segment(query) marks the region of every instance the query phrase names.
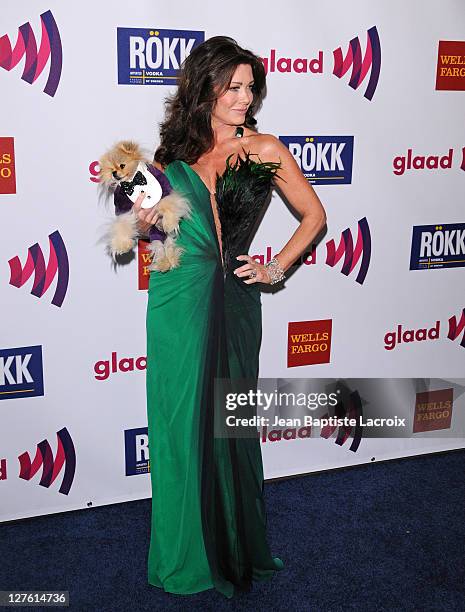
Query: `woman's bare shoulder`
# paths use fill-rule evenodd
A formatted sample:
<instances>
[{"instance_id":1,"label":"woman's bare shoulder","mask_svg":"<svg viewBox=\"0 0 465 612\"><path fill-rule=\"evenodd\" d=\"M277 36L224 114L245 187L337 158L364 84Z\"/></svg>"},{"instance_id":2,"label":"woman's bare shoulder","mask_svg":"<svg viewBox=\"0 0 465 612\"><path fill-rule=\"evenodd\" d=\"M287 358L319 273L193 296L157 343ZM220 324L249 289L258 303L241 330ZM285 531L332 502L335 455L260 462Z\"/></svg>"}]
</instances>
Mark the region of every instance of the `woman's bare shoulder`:
<instances>
[{"instance_id":1,"label":"woman's bare shoulder","mask_svg":"<svg viewBox=\"0 0 465 612\"><path fill-rule=\"evenodd\" d=\"M287 153L289 151L278 138L271 134L254 132L250 130L250 134L246 134L249 138L249 143L252 148L253 145L253 153L257 153L264 161L277 161L283 154L284 149Z\"/></svg>"}]
</instances>

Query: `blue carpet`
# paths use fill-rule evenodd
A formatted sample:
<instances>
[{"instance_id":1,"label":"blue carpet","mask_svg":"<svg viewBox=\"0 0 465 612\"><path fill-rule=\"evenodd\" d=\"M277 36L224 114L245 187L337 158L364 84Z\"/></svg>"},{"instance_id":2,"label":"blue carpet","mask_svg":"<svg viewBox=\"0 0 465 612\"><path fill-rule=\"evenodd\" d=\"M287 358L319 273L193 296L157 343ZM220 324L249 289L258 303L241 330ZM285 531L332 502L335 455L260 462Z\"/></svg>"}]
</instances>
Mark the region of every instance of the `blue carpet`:
<instances>
[{"instance_id":1,"label":"blue carpet","mask_svg":"<svg viewBox=\"0 0 465 612\"><path fill-rule=\"evenodd\" d=\"M465 450L451 452L385 462L266 483L265 490L268 518L268 531L273 554L284 560L285 566L271 581L254 584L253 592L228 600L214 590L187 596L168 594L146 583L146 566L150 521L150 499L12 522L1 525L0 558L0 590L69 590L71 609L81 612L131 612L159 610L235 610L268 611L273 610L329 612L354 610L360 612L398 611L402 612L465 611Z\"/></svg>"}]
</instances>

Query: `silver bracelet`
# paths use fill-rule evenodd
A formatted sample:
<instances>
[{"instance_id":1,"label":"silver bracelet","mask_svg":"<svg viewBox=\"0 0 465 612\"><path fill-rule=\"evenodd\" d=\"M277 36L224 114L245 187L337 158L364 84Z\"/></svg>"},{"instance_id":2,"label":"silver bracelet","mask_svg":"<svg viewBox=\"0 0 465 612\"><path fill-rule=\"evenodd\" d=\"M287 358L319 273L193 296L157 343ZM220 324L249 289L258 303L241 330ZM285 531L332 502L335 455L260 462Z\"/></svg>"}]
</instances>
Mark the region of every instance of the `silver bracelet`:
<instances>
[{"instance_id":1,"label":"silver bracelet","mask_svg":"<svg viewBox=\"0 0 465 612\"><path fill-rule=\"evenodd\" d=\"M268 263L266 263L264 267L266 268L271 280L270 284L275 284L285 279L284 270L280 267L279 263L274 256Z\"/></svg>"}]
</instances>

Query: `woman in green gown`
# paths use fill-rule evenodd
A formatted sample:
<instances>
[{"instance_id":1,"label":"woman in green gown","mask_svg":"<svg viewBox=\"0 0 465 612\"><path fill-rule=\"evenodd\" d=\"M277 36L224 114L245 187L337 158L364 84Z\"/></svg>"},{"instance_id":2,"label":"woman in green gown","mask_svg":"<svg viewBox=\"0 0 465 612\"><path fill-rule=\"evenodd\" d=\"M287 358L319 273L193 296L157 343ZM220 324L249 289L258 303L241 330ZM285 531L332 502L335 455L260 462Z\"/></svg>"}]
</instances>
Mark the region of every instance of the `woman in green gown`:
<instances>
[{"instance_id":1,"label":"woman in green gown","mask_svg":"<svg viewBox=\"0 0 465 612\"><path fill-rule=\"evenodd\" d=\"M174 189L189 200L191 217L181 219L177 244L182 250L179 266L165 272L151 271L147 315L147 404L152 500L152 515L148 570L148 582L171 593L188 594L214 588L229 598L237 591L249 591L254 580L268 579L284 566L282 561L271 554L266 533L266 513L263 496L263 469L259 436L221 438L215 434L215 422L223 412L215 402L215 379L257 378L262 329L259 283L278 282L324 224L324 209L286 148L274 137L256 133L254 115L263 98L266 77L261 60L228 37L214 37L197 46L183 64L178 89L167 105L167 115L160 131L161 143L156 152L154 164L163 171ZM284 193L302 216L300 227L270 265L260 265L247 254L253 230L274 181L281 179ZM157 221L155 210L140 209L141 198L134 205L141 231Z\"/></svg>"}]
</instances>

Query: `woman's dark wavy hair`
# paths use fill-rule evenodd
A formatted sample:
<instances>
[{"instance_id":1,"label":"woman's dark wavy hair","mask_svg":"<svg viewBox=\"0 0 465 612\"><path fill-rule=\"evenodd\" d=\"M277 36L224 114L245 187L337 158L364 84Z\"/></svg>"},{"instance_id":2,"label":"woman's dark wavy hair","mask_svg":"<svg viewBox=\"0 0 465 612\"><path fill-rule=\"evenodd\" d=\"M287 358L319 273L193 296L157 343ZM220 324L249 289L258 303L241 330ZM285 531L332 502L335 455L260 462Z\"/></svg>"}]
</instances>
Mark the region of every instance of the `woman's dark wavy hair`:
<instances>
[{"instance_id":1,"label":"woman's dark wavy hair","mask_svg":"<svg viewBox=\"0 0 465 612\"><path fill-rule=\"evenodd\" d=\"M235 40L226 36L215 36L198 45L182 63L177 91L165 100L165 119L160 124L160 144L155 153L154 159L164 166L176 159L180 159L191 165L197 162L200 156L213 148L214 140L211 125L211 114L216 98L222 95L229 86L234 73L238 65L247 64L251 66L254 80L253 93L253 100L247 112L243 125L256 131L256 120L254 116L259 109L266 94L266 73L262 62L253 52L241 48Z\"/></svg>"}]
</instances>

